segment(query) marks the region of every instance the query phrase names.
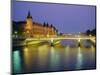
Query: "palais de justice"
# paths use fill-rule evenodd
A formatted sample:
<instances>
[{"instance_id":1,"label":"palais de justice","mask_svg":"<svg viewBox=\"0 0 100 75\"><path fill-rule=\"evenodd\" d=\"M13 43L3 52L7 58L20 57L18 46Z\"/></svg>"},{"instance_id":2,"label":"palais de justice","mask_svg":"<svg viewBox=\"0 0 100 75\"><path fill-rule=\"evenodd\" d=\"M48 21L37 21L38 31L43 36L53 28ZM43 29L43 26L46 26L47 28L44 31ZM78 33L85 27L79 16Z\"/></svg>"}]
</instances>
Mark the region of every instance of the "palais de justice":
<instances>
[{"instance_id":1,"label":"palais de justice","mask_svg":"<svg viewBox=\"0 0 100 75\"><path fill-rule=\"evenodd\" d=\"M13 28L14 26L13 30L13 34L22 35L25 37L55 37L57 34L57 29L51 24L50 26L49 24L44 22L43 24L39 23L34 21L29 11L28 14L26 18L26 21L17 22L13 22Z\"/></svg>"}]
</instances>

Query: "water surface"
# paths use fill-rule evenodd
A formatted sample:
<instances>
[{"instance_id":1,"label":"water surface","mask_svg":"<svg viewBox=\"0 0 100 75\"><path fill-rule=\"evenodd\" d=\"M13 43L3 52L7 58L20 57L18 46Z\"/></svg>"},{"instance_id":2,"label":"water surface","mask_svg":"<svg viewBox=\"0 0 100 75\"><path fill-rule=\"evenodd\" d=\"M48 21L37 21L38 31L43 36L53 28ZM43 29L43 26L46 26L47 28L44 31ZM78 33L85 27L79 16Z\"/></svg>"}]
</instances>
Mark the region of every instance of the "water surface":
<instances>
[{"instance_id":1,"label":"water surface","mask_svg":"<svg viewBox=\"0 0 100 75\"><path fill-rule=\"evenodd\" d=\"M88 48L82 47L72 47L67 45L65 46L58 46L60 45L53 47L55 46L51 46L44 44L43 45L35 46L34 45L21 47L14 47L13 50L12 54L13 60L12 59L13 67L13 73L30 73L45 72L62 71L79 70L90 69L94 69L96 68L95 53L96 55L95 51L95 47L92 46Z\"/></svg>"}]
</instances>

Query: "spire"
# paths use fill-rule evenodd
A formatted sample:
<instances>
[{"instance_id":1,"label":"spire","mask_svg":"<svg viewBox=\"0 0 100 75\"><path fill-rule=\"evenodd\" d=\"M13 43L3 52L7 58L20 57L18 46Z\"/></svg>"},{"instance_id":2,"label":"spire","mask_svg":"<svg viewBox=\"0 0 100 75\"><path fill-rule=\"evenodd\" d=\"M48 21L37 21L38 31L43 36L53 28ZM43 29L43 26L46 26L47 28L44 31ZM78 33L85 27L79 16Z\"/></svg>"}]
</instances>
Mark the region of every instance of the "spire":
<instances>
[{"instance_id":1,"label":"spire","mask_svg":"<svg viewBox=\"0 0 100 75\"><path fill-rule=\"evenodd\" d=\"M31 13L30 15L30 11L29 10L27 17L28 18L32 18Z\"/></svg>"}]
</instances>

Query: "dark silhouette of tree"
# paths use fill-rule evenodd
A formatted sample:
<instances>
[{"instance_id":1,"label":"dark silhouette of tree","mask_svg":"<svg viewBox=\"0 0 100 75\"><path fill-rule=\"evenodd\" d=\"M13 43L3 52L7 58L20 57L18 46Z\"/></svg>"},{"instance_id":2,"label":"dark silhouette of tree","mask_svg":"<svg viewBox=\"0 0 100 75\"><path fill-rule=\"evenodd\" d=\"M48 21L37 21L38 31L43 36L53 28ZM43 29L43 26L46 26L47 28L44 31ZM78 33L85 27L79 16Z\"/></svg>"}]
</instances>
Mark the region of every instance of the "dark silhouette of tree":
<instances>
[{"instance_id":1,"label":"dark silhouette of tree","mask_svg":"<svg viewBox=\"0 0 100 75\"><path fill-rule=\"evenodd\" d=\"M27 22L23 21L19 21L19 22L12 21L12 29L13 35L16 30L20 36L24 30L24 24Z\"/></svg>"},{"instance_id":2,"label":"dark silhouette of tree","mask_svg":"<svg viewBox=\"0 0 100 75\"><path fill-rule=\"evenodd\" d=\"M51 27L53 27L53 25L51 23Z\"/></svg>"},{"instance_id":3,"label":"dark silhouette of tree","mask_svg":"<svg viewBox=\"0 0 100 75\"><path fill-rule=\"evenodd\" d=\"M45 21L43 24L44 28L46 25Z\"/></svg>"},{"instance_id":4,"label":"dark silhouette of tree","mask_svg":"<svg viewBox=\"0 0 100 75\"><path fill-rule=\"evenodd\" d=\"M91 34L95 36L96 34L96 28L92 30L91 33Z\"/></svg>"},{"instance_id":5,"label":"dark silhouette of tree","mask_svg":"<svg viewBox=\"0 0 100 75\"><path fill-rule=\"evenodd\" d=\"M48 27L49 25L47 22L46 26Z\"/></svg>"},{"instance_id":6,"label":"dark silhouette of tree","mask_svg":"<svg viewBox=\"0 0 100 75\"><path fill-rule=\"evenodd\" d=\"M86 32L87 35L91 34L91 32L92 31L88 30Z\"/></svg>"},{"instance_id":7,"label":"dark silhouette of tree","mask_svg":"<svg viewBox=\"0 0 100 75\"><path fill-rule=\"evenodd\" d=\"M88 30L86 32L87 36L88 35L92 34L91 35L95 36L96 34L96 28L90 31L91 30Z\"/></svg>"},{"instance_id":8,"label":"dark silhouette of tree","mask_svg":"<svg viewBox=\"0 0 100 75\"><path fill-rule=\"evenodd\" d=\"M61 36L63 33L58 34Z\"/></svg>"}]
</instances>

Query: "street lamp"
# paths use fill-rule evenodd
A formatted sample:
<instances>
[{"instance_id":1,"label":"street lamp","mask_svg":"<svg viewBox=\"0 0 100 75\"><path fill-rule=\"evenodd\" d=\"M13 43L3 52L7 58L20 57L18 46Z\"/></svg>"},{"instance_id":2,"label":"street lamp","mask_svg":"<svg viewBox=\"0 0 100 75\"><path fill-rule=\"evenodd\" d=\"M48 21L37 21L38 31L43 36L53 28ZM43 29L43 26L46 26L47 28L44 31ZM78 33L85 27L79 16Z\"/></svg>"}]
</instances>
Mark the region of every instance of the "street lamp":
<instances>
[{"instance_id":1,"label":"street lamp","mask_svg":"<svg viewBox=\"0 0 100 75\"><path fill-rule=\"evenodd\" d=\"M16 31L13 33L17 34L19 32Z\"/></svg>"},{"instance_id":2,"label":"street lamp","mask_svg":"<svg viewBox=\"0 0 100 75\"><path fill-rule=\"evenodd\" d=\"M93 35L89 34L90 37Z\"/></svg>"},{"instance_id":3,"label":"street lamp","mask_svg":"<svg viewBox=\"0 0 100 75\"><path fill-rule=\"evenodd\" d=\"M17 38L17 36L18 32L16 30L14 33L16 38Z\"/></svg>"}]
</instances>

